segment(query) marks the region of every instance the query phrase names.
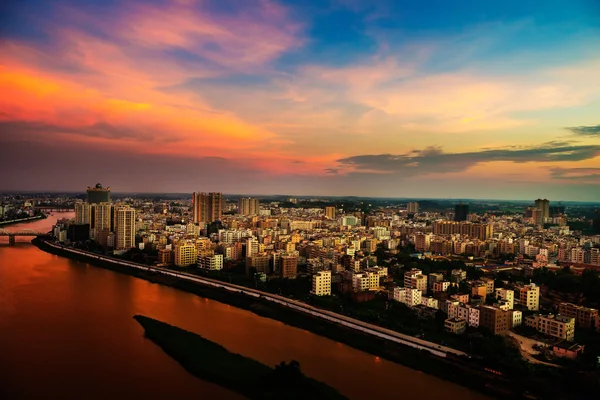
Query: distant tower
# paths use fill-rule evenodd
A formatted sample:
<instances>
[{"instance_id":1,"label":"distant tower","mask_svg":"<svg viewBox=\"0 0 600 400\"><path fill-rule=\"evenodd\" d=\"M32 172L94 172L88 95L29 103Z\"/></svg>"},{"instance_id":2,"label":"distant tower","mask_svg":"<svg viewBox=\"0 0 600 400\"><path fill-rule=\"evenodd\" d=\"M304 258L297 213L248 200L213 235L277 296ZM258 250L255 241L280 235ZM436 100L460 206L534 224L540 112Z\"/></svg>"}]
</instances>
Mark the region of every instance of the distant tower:
<instances>
[{"instance_id":1,"label":"distant tower","mask_svg":"<svg viewBox=\"0 0 600 400\"><path fill-rule=\"evenodd\" d=\"M546 218L550 217L550 204L549 200L545 199L539 199L535 200L535 208L541 209L541 216L543 222Z\"/></svg>"},{"instance_id":2,"label":"distant tower","mask_svg":"<svg viewBox=\"0 0 600 400\"><path fill-rule=\"evenodd\" d=\"M465 221L467 220L467 216L469 212L469 208L468 204L464 204L460 203L455 206L455 210L454 221L460 222L461 221Z\"/></svg>"},{"instance_id":3,"label":"distant tower","mask_svg":"<svg viewBox=\"0 0 600 400\"><path fill-rule=\"evenodd\" d=\"M110 187L105 188L101 187L103 186L99 183L92 187L87 187L87 202L91 204L107 203L111 203L110 194Z\"/></svg>"},{"instance_id":4,"label":"distant tower","mask_svg":"<svg viewBox=\"0 0 600 400\"><path fill-rule=\"evenodd\" d=\"M238 214L243 215L258 215L260 210L259 205L259 200L256 198L240 198L238 202Z\"/></svg>"},{"instance_id":5,"label":"distant tower","mask_svg":"<svg viewBox=\"0 0 600 400\"><path fill-rule=\"evenodd\" d=\"M223 198L221 193L208 193L194 192L192 200L194 216L194 223L209 223L222 218Z\"/></svg>"},{"instance_id":6,"label":"distant tower","mask_svg":"<svg viewBox=\"0 0 600 400\"><path fill-rule=\"evenodd\" d=\"M414 214L419 212L419 203L417 202L409 202L407 205L407 212L410 214Z\"/></svg>"},{"instance_id":7,"label":"distant tower","mask_svg":"<svg viewBox=\"0 0 600 400\"><path fill-rule=\"evenodd\" d=\"M327 219L333 220L337 217L336 216L337 211L335 206L326 206L325 209L325 215Z\"/></svg>"}]
</instances>

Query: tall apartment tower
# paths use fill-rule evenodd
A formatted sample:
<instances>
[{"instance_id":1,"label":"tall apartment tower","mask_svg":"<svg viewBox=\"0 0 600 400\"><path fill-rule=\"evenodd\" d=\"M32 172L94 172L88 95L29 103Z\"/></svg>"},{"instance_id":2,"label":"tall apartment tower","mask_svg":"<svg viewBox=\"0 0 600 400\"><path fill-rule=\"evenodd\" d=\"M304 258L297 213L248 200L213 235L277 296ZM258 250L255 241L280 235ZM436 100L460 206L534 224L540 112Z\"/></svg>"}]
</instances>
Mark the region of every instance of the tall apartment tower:
<instances>
[{"instance_id":1,"label":"tall apartment tower","mask_svg":"<svg viewBox=\"0 0 600 400\"><path fill-rule=\"evenodd\" d=\"M100 203L98 204L94 204L93 208L94 210L94 221L93 228L98 231L105 230L110 231L112 226L111 227L112 205L109 203Z\"/></svg>"},{"instance_id":2,"label":"tall apartment tower","mask_svg":"<svg viewBox=\"0 0 600 400\"><path fill-rule=\"evenodd\" d=\"M258 215L260 210L259 201L257 198L240 198L238 201L238 213L242 215Z\"/></svg>"},{"instance_id":3,"label":"tall apartment tower","mask_svg":"<svg viewBox=\"0 0 600 400\"><path fill-rule=\"evenodd\" d=\"M325 207L325 215L327 219L333 220L336 218L336 214L337 212L336 207L332 206L329 206Z\"/></svg>"},{"instance_id":4,"label":"tall apartment tower","mask_svg":"<svg viewBox=\"0 0 600 400\"><path fill-rule=\"evenodd\" d=\"M116 246L117 250L123 250L135 247L136 215L136 210L128 206L117 207L115 211L115 220Z\"/></svg>"},{"instance_id":5,"label":"tall apartment tower","mask_svg":"<svg viewBox=\"0 0 600 400\"><path fill-rule=\"evenodd\" d=\"M407 212L410 214L418 213L419 211L419 203L417 202L409 202L407 205Z\"/></svg>"},{"instance_id":6,"label":"tall apartment tower","mask_svg":"<svg viewBox=\"0 0 600 400\"><path fill-rule=\"evenodd\" d=\"M541 210L542 214L542 221L546 220L544 219L550 217L550 204L549 200L545 199L538 199L536 200L535 201L535 208L537 208Z\"/></svg>"},{"instance_id":7,"label":"tall apartment tower","mask_svg":"<svg viewBox=\"0 0 600 400\"><path fill-rule=\"evenodd\" d=\"M468 204L464 204L460 203L455 206L455 212L454 221L460 222L461 221L466 221L469 212L469 208Z\"/></svg>"},{"instance_id":8,"label":"tall apartment tower","mask_svg":"<svg viewBox=\"0 0 600 400\"><path fill-rule=\"evenodd\" d=\"M86 191L87 195L87 202L90 204L109 203L111 202L110 195L110 187L105 188L101 187L103 186L99 183L92 187L87 187Z\"/></svg>"},{"instance_id":9,"label":"tall apartment tower","mask_svg":"<svg viewBox=\"0 0 600 400\"><path fill-rule=\"evenodd\" d=\"M216 220L220 220L222 216L223 204L223 200L222 193L210 193L194 192L192 198L194 218L194 223L208 223L213 222Z\"/></svg>"},{"instance_id":10,"label":"tall apartment tower","mask_svg":"<svg viewBox=\"0 0 600 400\"><path fill-rule=\"evenodd\" d=\"M75 210L75 224L91 224L92 220L92 207L90 203L79 200L76 201L74 206Z\"/></svg>"}]
</instances>

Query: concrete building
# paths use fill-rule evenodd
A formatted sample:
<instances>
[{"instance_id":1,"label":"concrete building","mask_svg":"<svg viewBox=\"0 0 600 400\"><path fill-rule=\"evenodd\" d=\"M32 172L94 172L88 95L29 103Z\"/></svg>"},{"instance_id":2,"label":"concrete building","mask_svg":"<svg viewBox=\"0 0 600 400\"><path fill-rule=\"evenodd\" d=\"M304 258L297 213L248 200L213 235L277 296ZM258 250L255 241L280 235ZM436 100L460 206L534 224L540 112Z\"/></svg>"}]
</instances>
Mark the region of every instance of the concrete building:
<instances>
[{"instance_id":1,"label":"concrete building","mask_svg":"<svg viewBox=\"0 0 600 400\"><path fill-rule=\"evenodd\" d=\"M429 308L438 309L439 307L439 305L438 300L432 297L428 297L422 296L421 299L421 304Z\"/></svg>"},{"instance_id":2,"label":"concrete building","mask_svg":"<svg viewBox=\"0 0 600 400\"><path fill-rule=\"evenodd\" d=\"M221 270L223 267L223 254L215 254L208 256L198 257L198 266L203 269L208 270Z\"/></svg>"},{"instance_id":3,"label":"concrete building","mask_svg":"<svg viewBox=\"0 0 600 400\"><path fill-rule=\"evenodd\" d=\"M112 229L111 217L112 213L112 205L106 202L94 204L92 208L94 217L92 228L98 231L106 230L111 231Z\"/></svg>"},{"instance_id":4,"label":"concrete building","mask_svg":"<svg viewBox=\"0 0 600 400\"><path fill-rule=\"evenodd\" d=\"M334 220L336 219L336 214L337 212L336 207L332 206L329 206L325 207L325 215L327 219Z\"/></svg>"},{"instance_id":5,"label":"concrete building","mask_svg":"<svg viewBox=\"0 0 600 400\"><path fill-rule=\"evenodd\" d=\"M519 304L525 307L531 311L535 311L539 310L539 304L540 288L533 283L518 288L519 292Z\"/></svg>"},{"instance_id":6,"label":"concrete building","mask_svg":"<svg viewBox=\"0 0 600 400\"><path fill-rule=\"evenodd\" d=\"M442 292L446 292L450 286L450 282L446 281L441 281L439 282L435 282L432 289L434 293Z\"/></svg>"},{"instance_id":7,"label":"concrete building","mask_svg":"<svg viewBox=\"0 0 600 400\"><path fill-rule=\"evenodd\" d=\"M495 335L503 334L509 330L510 326L510 316L508 311L505 311L495 307L489 306L480 306L480 314L479 325L484 328L488 329L489 331Z\"/></svg>"},{"instance_id":8,"label":"concrete building","mask_svg":"<svg viewBox=\"0 0 600 400\"><path fill-rule=\"evenodd\" d=\"M195 244L190 242L184 241L180 241L175 245L174 252L174 264L179 267L185 267L197 264L197 250Z\"/></svg>"},{"instance_id":9,"label":"concrete building","mask_svg":"<svg viewBox=\"0 0 600 400\"><path fill-rule=\"evenodd\" d=\"M555 337L569 341L574 341L575 325L575 318L558 315L543 315L539 314L526 317L525 320L525 325L535 329L541 333L550 336Z\"/></svg>"},{"instance_id":10,"label":"concrete building","mask_svg":"<svg viewBox=\"0 0 600 400\"><path fill-rule=\"evenodd\" d=\"M423 295L427 292L427 276L423 275L421 270L417 269L412 269L404 273L404 286L407 288L411 288L420 290Z\"/></svg>"},{"instance_id":11,"label":"concrete building","mask_svg":"<svg viewBox=\"0 0 600 400\"><path fill-rule=\"evenodd\" d=\"M311 294L318 296L327 296L331 295L331 271L320 271L312 276L312 287Z\"/></svg>"},{"instance_id":12,"label":"concrete building","mask_svg":"<svg viewBox=\"0 0 600 400\"><path fill-rule=\"evenodd\" d=\"M431 273L429 274L428 275L428 287L429 289L433 289L433 284L436 282L440 282L444 280L444 275L441 273Z\"/></svg>"},{"instance_id":13,"label":"concrete building","mask_svg":"<svg viewBox=\"0 0 600 400\"><path fill-rule=\"evenodd\" d=\"M238 201L238 214L243 215L258 215L260 211L260 206L259 199L255 198L240 198Z\"/></svg>"},{"instance_id":14,"label":"concrete building","mask_svg":"<svg viewBox=\"0 0 600 400\"><path fill-rule=\"evenodd\" d=\"M116 208L115 213L115 228L116 250L126 250L135 247L136 221L136 210L128 206L121 206Z\"/></svg>"},{"instance_id":15,"label":"concrete building","mask_svg":"<svg viewBox=\"0 0 600 400\"><path fill-rule=\"evenodd\" d=\"M286 278L295 279L297 274L298 257L296 256L285 255L280 257L278 261L278 268L279 274L281 278Z\"/></svg>"},{"instance_id":16,"label":"concrete building","mask_svg":"<svg viewBox=\"0 0 600 400\"><path fill-rule=\"evenodd\" d=\"M397 301L407 305L407 306L412 307L421 304L422 294L420 290L416 289L396 287L395 286L393 296L395 301Z\"/></svg>"},{"instance_id":17,"label":"concrete building","mask_svg":"<svg viewBox=\"0 0 600 400\"><path fill-rule=\"evenodd\" d=\"M213 222L222 218L223 202L223 198L221 193L210 193L194 192L192 196L192 203L194 223L196 224Z\"/></svg>"},{"instance_id":18,"label":"concrete building","mask_svg":"<svg viewBox=\"0 0 600 400\"><path fill-rule=\"evenodd\" d=\"M256 273L269 274L270 272L270 256L267 254L255 254L246 258L246 274L249 275L252 268L256 269Z\"/></svg>"},{"instance_id":19,"label":"concrete building","mask_svg":"<svg viewBox=\"0 0 600 400\"><path fill-rule=\"evenodd\" d=\"M409 202L407 205L407 212L410 214L414 214L419 212L419 203L417 202Z\"/></svg>"},{"instance_id":20,"label":"concrete building","mask_svg":"<svg viewBox=\"0 0 600 400\"><path fill-rule=\"evenodd\" d=\"M522 312L517 310L510 310L511 328L513 328L522 325Z\"/></svg>"},{"instance_id":21,"label":"concrete building","mask_svg":"<svg viewBox=\"0 0 600 400\"><path fill-rule=\"evenodd\" d=\"M495 290L497 299L505 301L508 305L508 308L512 310L514 307L514 291L508 289L500 288Z\"/></svg>"},{"instance_id":22,"label":"concrete building","mask_svg":"<svg viewBox=\"0 0 600 400\"><path fill-rule=\"evenodd\" d=\"M92 209L90 203L79 200L74 203L75 215L75 224L91 224L92 220L92 213L91 215Z\"/></svg>"},{"instance_id":23,"label":"concrete building","mask_svg":"<svg viewBox=\"0 0 600 400\"><path fill-rule=\"evenodd\" d=\"M451 271L451 277L450 281L453 283L458 283L462 281L466 280L467 274L465 270L459 269L454 269L452 270Z\"/></svg>"},{"instance_id":24,"label":"concrete building","mask_svg":"<svg viewBox=\"0 0 600 400\"><path fill-rule=\"evenodd\" d=\"M465 332L467 326L467 322L463 319L454 318L450 318L445 320L444 325L444 329L448 332L455 334L461 334Z\"/></svg>"},{"instance_id":25,"label":"concrete building","mask_svg":"<svg viewBox=\"0 0 600 400\"><path fill-rule=\"evenodd\" d=\"M591 329L595 327L597 322L599 318L599 314L597 309L589 308L570 303L564 302L559 304L559 314L568 317L575 319L575 323L578 328L585 329Z\"/></svg>"},{"instance_id":26,"label":"concrete building","mask_svg":"<svg viewBox=\"0 0 600 400\"><path fill-rule=\"evenodd\" d=\"M111 203L110 193L111 195L110 188L111 187L103 188L100 182L93 187L87 187L86 191L87 197L87 202L90 204Z\"/></svg>"},{"instance_id":27,"label":"concrete building","mask_svg":"<svg viewBox=\"0 0 600 400\"><path fill-rule=\"evenodd\" d=\"M542 221L545 221L545 219L550 217L550 204L549 200L545 199L536 199L534 205L535 203L535 208L539 209L541 211L541 215Z\"/></svg>"}]
</instances>

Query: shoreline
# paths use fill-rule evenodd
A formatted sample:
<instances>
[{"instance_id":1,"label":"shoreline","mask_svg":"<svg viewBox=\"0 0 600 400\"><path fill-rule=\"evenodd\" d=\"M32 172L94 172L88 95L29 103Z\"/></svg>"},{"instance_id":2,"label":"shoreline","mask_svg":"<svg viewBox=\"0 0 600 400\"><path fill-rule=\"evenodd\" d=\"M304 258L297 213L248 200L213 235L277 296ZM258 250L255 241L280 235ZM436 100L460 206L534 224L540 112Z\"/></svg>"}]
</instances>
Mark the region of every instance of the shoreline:
<instances>
[{"instance_id":1,"label":"shoreline","mask_svg":"<svg viewBox=\"0 0 600 400\"><path fill-rule=\"evenodd\" d=\"M20 223L31 222L38 220L48 218L44 215L38 215L40 216L36 216L18 219L14 220L6 221L0 221L0 228L2 227Z\"/></svg>"},{"instance_id":2,"label":"shoreline","mask_svg":"<svg viewBox=\"0 0 600 400\"><path fill-rule=\"evenodd\" d=\"M373 355L378 356L411 369L417 370L495 398L505 397L520 398L525 391L539 389L525 381L516 381L505 376L493 374L484 370L483 366L467 361L463 358L449 354L445 357L436 356L425 350L420 350L352 329L263 299L175 277L152 271L144 271L118 264L119 260L111 261L95 259L92 255L79 254L60 248L56 248L37 237L31 242L38 248L49 253L90 264L96 266L174 288L252 312L257 315L276 320L288 325L303 329ZM548 396L553 391L543 390Z\"/></svg>"},{"instance_id":3,"label":"shoreline","mask_svg":"<svg viewBox=\"0 0 600 400\"><path fill-rule=\"evenodd\" d=\"M254 359L231 352L224 347L197 334L152 318L136 314L133 318L144 328L144 336L158 346L168 355L194 376L238 393L251 399L279 399L284 398L299 399L316 398L339 399L348 399L334 388L324 383L302 373L300 369L280 368L281 364L274 367L261 363ZM212 360L211 364L205 363L206 359Z\"/></svg>"}]
</instances>

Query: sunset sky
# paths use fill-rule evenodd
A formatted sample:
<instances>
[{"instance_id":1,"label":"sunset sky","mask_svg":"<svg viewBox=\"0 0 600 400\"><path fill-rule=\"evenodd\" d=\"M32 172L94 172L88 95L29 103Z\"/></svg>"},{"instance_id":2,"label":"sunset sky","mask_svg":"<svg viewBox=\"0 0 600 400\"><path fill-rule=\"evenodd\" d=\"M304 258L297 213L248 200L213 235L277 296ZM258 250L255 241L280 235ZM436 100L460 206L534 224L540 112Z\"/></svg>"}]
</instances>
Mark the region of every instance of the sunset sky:
<instances>
[{"instance_id":1,"label":"sunset sky","mask_svg":"<svg viewBox=\"0 0 600 400\"><path fill-rule=\"evenodd\" d=\"M592 0L495 1L477 0L362 1L358 0L296 1L210 0L136 1L105 0L7 1L0 4L0 190L80 190L99 181L117 192L171 192L220 191L224 193L406 197L591 200L600 200L600 2Z\"/></svg>"}]
</instances>

